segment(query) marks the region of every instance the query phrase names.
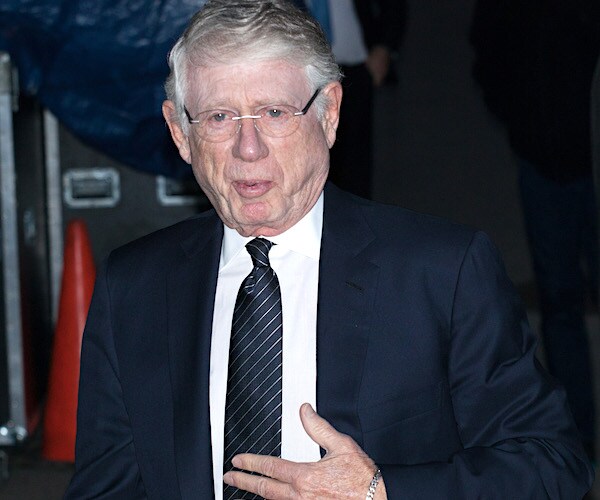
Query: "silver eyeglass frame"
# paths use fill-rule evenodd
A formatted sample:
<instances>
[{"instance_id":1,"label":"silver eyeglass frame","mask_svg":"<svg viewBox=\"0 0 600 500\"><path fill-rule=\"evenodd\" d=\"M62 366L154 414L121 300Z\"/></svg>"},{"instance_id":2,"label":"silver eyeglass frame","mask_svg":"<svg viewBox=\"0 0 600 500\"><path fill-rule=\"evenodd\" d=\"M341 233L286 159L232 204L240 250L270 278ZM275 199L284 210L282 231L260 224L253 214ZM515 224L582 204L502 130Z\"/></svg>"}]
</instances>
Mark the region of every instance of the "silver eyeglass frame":
<instances>
[{"instance_id":1,"label":"silver eyeglass frame","mask_svg":"<svg viewBox=\"0 0 600 500\"><path fill-rule=\"evenodd\" d=\"M302 110L293 113L293 116L302 116L306 114L321 91L323 89L318 87ZM232 116L231 118L232 122L239 121L243 119L252 119L254 120L262 118L263 115L243 115L239 116ZM191 124L199 124L201 120L193 119L185 106L183 107L184 111L188 121ZM232 134L218 141L212 141L209 139L205 138L203 139L212 142L223 142L238 133L241 127L241 122ZM285 137L292 134L296 129L291 132L283 136L271 136L274 137ZM265 133L265 132L257 127L257 128L261 133ZM212 110L208 110L198 113L198 115L204 112ZM272 107L276 108L277 104ZM265 135L270 136L267 132Z\"/></svg>"}]
</instances>

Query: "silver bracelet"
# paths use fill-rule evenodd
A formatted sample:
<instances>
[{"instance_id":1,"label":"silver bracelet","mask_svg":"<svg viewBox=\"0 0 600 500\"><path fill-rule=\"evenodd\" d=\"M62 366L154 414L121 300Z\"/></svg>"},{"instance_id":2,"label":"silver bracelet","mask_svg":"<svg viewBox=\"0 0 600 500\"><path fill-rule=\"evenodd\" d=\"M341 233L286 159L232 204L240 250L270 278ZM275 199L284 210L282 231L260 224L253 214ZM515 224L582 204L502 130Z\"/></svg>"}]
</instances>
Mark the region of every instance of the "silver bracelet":
<instances>
[{"instance_id":1,"label":"silver bracelet","mask_svg":"<svg viewBox=\"0 0 600 500\"><path fill-rule=\"evenodd\" d=\"M372 479L365 500L373 500L378 483L381 477L381 473L380 469L378 469Z\"/></svg>"}]
</instances>

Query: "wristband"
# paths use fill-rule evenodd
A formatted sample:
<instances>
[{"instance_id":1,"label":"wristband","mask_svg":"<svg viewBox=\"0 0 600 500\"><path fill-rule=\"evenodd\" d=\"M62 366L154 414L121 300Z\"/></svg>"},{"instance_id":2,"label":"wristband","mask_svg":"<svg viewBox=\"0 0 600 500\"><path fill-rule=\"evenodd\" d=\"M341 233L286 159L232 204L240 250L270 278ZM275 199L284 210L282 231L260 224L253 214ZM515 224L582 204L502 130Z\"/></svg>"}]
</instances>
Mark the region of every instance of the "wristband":
<instances>
[{"instance_id":1,"label":"wristband","mask_svg":"<svg viewBox=\"0 0 600 500\"><path fill-rule=\"evenodd\" d=\"M373 500L378 483L381 477L381 471L378 469L372 479L365 500Z\"/></svg>"}]
</instances>

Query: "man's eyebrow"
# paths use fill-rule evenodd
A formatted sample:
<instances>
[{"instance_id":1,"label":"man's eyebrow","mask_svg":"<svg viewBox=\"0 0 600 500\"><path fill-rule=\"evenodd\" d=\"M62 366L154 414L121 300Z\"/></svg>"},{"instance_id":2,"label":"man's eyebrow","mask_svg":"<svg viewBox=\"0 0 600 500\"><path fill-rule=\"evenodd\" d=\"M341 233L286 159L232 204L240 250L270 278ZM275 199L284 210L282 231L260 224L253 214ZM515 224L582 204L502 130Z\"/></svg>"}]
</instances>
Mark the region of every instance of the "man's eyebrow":
<instances>
[{"instance_id":1,"label":"man's eyebrow","mask_svg":"<svg viewBox=\"0 0 600 500\"><path fill-rule=\"evenodd\" d=\"M267 97L256 99L253 103L249 105L249 109L254 109L272 105L285 105L298 106L302 98L298 98L298 104L293 104L294 98L291 94L286 96L272 97ZM222 109L231 111L240 112L238 106L226 101L223 99L218 99L212 100L211 96L209 96L205 103L196 105L197 113L213 110L217 110Z\"/></svg>"},{"instance_id":2,"label":"man's eyebrow","mask_svg":"<svg viewBox=\"0 0 600 500\"><path fill-rule=\"evenodd\" d=\"M232 105L223 103L209 103L207 104L199 105L197 106L198 112L201 112L213 110L228 110L235 111L236 107Z\"/></svg>"}]
</instances>

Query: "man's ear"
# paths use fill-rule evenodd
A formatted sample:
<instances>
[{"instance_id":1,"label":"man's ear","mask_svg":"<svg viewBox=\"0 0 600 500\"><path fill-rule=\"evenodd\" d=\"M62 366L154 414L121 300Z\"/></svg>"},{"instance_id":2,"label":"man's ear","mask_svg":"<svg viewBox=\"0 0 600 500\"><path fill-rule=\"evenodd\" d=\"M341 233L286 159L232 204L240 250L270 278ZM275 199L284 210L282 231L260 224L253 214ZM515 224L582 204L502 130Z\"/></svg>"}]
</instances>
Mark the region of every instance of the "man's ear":
<instances>
[{"instance_id":1,"label":"man's ear","mask_svg":"<svg viewBox=\"0 0 600 500\"><path fill-rule=\"evenodd\" d=\"M343 94L342 87L340 82L331 82L324 88L322 92L326 98L327 105L322 120L322 122L327 142L329 148L331 148L335 142L337 129L340 116L340 108Z\"/></svg>"},{"instance_id":2,"label":"man's ear","mask_svg":"<svg viewBox=\"0 0 600 500\"><path fill-rule=\"evenodd\" d=\"M167 123L173 140L177 148L182 159L189 164L191 164L191 155L189 141L188 137L183 130L173 102L169 100L165 100L163 103L162 108L163 115Z\"/></svg>"}]
</instances>

